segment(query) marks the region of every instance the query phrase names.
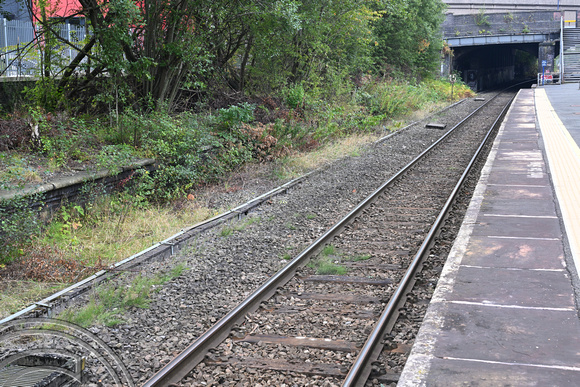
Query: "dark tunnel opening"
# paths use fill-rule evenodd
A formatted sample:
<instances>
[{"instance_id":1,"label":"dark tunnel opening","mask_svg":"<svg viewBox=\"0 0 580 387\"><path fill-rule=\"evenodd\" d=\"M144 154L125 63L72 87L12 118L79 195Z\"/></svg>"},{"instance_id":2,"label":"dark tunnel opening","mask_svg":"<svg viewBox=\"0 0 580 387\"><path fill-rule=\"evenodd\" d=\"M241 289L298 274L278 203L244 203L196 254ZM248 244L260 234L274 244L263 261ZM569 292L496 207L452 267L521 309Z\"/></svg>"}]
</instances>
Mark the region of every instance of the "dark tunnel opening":
<instances>
[{"instance_id":1,"label":"dark tunnel opening","mask_svg":"<svg viewBox=\"0 0 580 387\"><path fill-rule=\"evenodd\" d=\"M534 79L541 70L539 63L540 43L520 43L518 44L504 44L458 47L454 48L453 70L459 74L464 82L474 90L479 91L493 89L526 80ZM559 51L559 42L552 43L556 56ZM546 69L549 73L555 68ZM552 53L552 62L556 59Z\"/></svg>"}]
</instances>

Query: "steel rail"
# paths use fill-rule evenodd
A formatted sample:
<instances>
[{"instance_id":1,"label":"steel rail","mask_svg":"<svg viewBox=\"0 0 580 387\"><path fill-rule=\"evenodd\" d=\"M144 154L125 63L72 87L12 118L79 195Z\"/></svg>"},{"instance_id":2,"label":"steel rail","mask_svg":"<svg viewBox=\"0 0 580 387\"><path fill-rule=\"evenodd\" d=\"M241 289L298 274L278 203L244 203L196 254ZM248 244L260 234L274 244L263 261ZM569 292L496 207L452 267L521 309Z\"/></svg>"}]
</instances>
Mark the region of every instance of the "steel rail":
<instances>
[{"instance_id":1,"label":"steel rail","mask_svg":"<svg viewBox=\"0 0 580 387\"><path fill-rule=\"evenodd\" d=\"M170 256L174 254L174 246L179 250L180 244L186 243L198 229L200 232L247 213L267 200L284 192L317 173L321 173L325 169L325 165L301 176L271 190L233 209L196 224L188 227L162 241L156 243L151 246L86 278L44 298L0 320L0 325L34 312L52 317L55 307L54 303L60 300L62 296L73 296L84 291L85 287L90 288L100 281L106 279L108 275L116 270L123 270L131 268L135 264L140 264L142 259L147 261L164 254L166 250L170 250ZM416 121L373 142L374 147L381 143L420 122ZM467 100L462 99L428 116L439 114ZM148 253L150 256L145 257Z\"/></svg>"},{"instance_id":2,"label":"steel rail","mask_svg":"<svg viewBox=\"0 0 580 387\"><path fill-rule=\"evenodd\" d=\"M228 335L234 325L243 319L245 315L257 309L261 302L273 295L277 288L287 283L298 269L306 264L309 258L322 249L332 238L340 233L344 228L358 217L360 213L376 200L392 183L414 166L425 156L445 140L475 114L495 99L498 94L477 108L453 127L439 139L421 153L360 203L348 214L316 240L285 266L276 273L267 281L231 311L223 317L189 346L148 380L142 387L150 387L165 386L179 382L198 364L202 361L207 352L221 343Z\"/></svg>"},{"instance_id":3,"label":"steel rail","mask_svg":"<svg viewBox=\"0 0 580 387\"><path fill-rule=\"evenodd\" d=\"M398 317L399 308L403 306L406 299L406 294L413 288L415 281L415 275L421 267L427 255L457 196L459 191L477 160L503 117L513 101L514 96L502 110L494 122L463 173L420 247L394 293L382 313L374 329L370 334L343 382L342 387L364 386L370 373L370 362L376 359L382 349L382 340L385 334L392 329Z\"/></svg>"},{"instance_id":4,"label":"steel rail","mask_svg":"<svg viewBox=\"0 0 580 387\"><path fill-rule=\"evenodd\" d=\"M186 243L197 231L201 232L247 213L273 197L282 194L321 170L317 169L273 189L235 208L183 229L177 233L131 256L113 264L106 268L99 271L88 277L38 301L19 311L0 320L0 325L43 309L48 317L52 317L53 303L58 301L63 296L68 296L77 292L81 292L84 287L90 287L95 285L100 281L105 280L107 275L116 270L126 270L144 261L150 260L169 252L169 256L174 255L174 248L179 249L181 244Z\"/></svg>"},{"instance_id":5,"label":"steel rail","mask_svg":"<svg viewBox=\"0 0 580 387\"><path fill-rule=\"evenodd\" d=\"M105 269L101 270L86 278L44 298L0 320L0 325L42 309L48 317L52 317L54 307L52 304L65 295L69 295L85 286L89 287L102 280L113 271L120 269L121 265L126 265L125 270L133 266L132 261L138 261L147 254L159 248L168 247L172 256L174 252L172 248L190 240L192 232L201 231L218 225L233 218L247 213L267 200L284 192L317 173L321 173L325 167L323 166L305 174L271 190L235 208L183 229L179 232L131 256L111 265ZM416 121L377 140L372 144L375 146L411 127L420 121ZM463 99L446 107L431 115L439 114L465 101ZM159 251L144 260L149 260L158 255L164 254L164 251ZM37 188L31 193L46 192L42 186Z\"/></svg>"}]
</instances>

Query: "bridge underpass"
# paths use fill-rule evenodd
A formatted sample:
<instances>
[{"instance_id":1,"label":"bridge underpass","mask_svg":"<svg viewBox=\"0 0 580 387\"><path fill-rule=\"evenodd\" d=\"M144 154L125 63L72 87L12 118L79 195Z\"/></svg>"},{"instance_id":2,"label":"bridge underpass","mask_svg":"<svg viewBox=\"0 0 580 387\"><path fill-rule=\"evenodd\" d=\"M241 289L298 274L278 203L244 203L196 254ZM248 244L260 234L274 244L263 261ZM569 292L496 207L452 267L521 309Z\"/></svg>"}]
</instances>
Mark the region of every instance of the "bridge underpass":
<instances>
[{"instance_id":1,"label":"bridge underpass","mask_svg":"<svg viewBox=\"0 0 580 387\"><path fill-rule=\"evenodd\" d=\"M550 9L538 9L537 1L516 0L513 9L525 9L525 2L530 6L530 10L511 12L505 1L493 0L485 4L491 11L485 8L473 9L473 3L463 2L464 8L458 9L459 0L453 3L443 25L443 34L452 54L448 56L442 67L442 76L453 71L459 73L463 80L476 90L489 89L521 79L528 79L544 72L546 80L558 79L560 66L561 16L564 20L564 27L571 27L564 36L571 36L570 32L575 29L580 2L571 2L576 4L567 4L568 9L558 9L554 6ZM580 66L580 44L565 42L565 55L564 68L574 72L573 59L577 57Z\"/></svg>"},{"instance_id":2,"label":"bridge underpass","mask_svg":"<svg viewBox=\"0 0 580 387\"><path fill-rule=\"evenodd\" d=\"M539 43L521 43L519 44L501 44L474 46L462 46L454 49L453 66L454 71L459 73L464 81L474 90L485 90L511 83L515 81L528 79L536 77L538 59Z\"/></svg>"}]
</instances>

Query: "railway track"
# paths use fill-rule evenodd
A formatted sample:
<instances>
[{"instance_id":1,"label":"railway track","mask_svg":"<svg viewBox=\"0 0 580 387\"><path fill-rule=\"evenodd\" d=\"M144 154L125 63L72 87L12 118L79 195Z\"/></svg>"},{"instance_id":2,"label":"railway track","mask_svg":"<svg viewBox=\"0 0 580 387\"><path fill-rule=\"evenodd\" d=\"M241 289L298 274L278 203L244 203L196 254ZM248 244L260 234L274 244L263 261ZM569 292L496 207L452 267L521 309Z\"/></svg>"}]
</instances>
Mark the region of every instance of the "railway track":
<instances>
[{"instance_id":1,"label":"railway track","mask_svg":"<svg viewBox=\"0 0 580 387\"><path fill-rule=\"evenodd\" d=\"M157 386L179 383L186 385L364 385L372 371L374 379L383 383L396 382L396 371L384 366L372 367L379 355L385 365L390 355L405 351L399 347L385 344L385 335L390 334L400 311L461 185L476 160L475 155L482 151L515 94L503 93L491 99L387 181L247 298L150 379L144 386Z\"/></svg>"}]
</instances>

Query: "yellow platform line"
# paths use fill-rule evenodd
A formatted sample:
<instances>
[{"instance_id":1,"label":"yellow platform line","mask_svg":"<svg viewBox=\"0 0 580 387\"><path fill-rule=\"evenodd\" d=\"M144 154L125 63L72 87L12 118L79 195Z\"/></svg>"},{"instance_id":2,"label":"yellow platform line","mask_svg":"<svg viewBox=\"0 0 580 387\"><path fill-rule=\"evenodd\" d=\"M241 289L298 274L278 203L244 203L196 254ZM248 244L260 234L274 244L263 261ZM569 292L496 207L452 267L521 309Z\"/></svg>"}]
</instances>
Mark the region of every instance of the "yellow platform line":
<instances>
[{"instance_id":1,"label":"yellow platform line","mask_svg":"<svg viewBox=\"0 0 580 387\"><path fill-rule=\"evenodd\" d=\"M554 110L548 98L544 89L535 89L536 112L546 150L553 183L562 214L564 223L576 269L580 273L580 149Z\"/></svg>"}]
</instances>

